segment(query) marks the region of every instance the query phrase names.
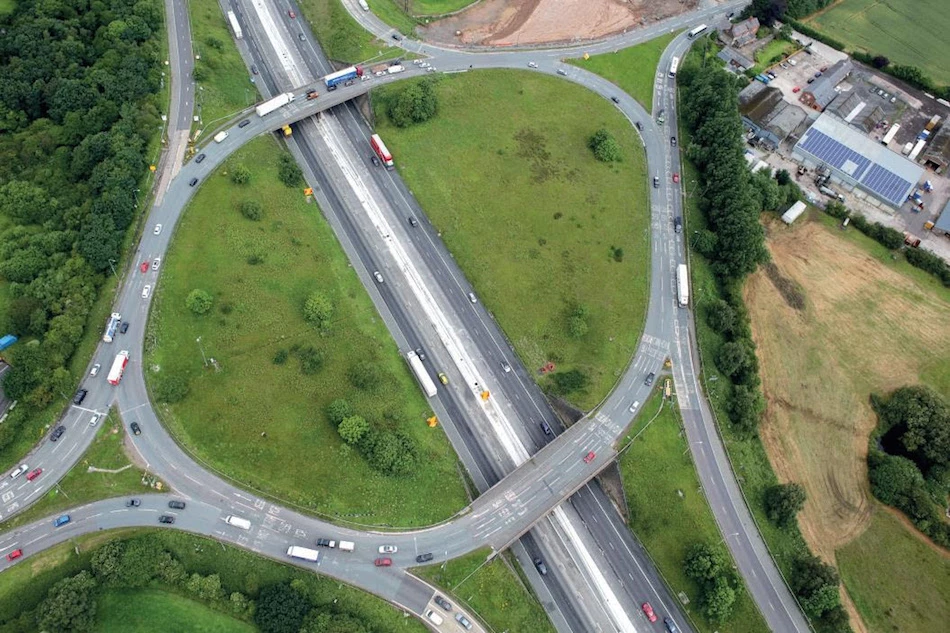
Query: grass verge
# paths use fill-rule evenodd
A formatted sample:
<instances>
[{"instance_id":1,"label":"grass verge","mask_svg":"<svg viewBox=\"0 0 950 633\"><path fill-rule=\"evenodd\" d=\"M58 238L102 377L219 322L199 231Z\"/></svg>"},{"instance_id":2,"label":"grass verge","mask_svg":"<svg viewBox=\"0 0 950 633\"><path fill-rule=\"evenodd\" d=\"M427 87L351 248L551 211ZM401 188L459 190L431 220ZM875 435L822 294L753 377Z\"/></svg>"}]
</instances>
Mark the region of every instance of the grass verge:
<instances>
[{"instance_id":1,"label":"grass verge","mask_svg":"<svg viewBox=\"0 0 950 633\"><path fill-rule=\"evenodd\" d=\"M665 401L660 391L656 390L643 406L635 424L625 441L634 443L622 453L620 465L630 517L630 528L645 547L674 595L685 593L691 603L679 606L688 613L697 630L711 633L717 630L717 625L708 621L698 607L700 586L683 572L683 562L687 552L693 544L703 542L714 546L722 541L722 537L703 493L690 454L691 449L683 433L680 416L672 401ZM747 591L743 591L737 600L731 617L726 621L725 628L737 631L766 631L767 626Z\"/></svg>"},{"instance_id":2,"label":"grass verge","mask_svg":"<svg viewBox=\"0 0 950 633\"><path fill-rule=\"evenodd\" d=\"M258 629L250 624L228 616L203 604L169 592L154 589L132 590L115 589L100 595L97 601L97 616L94 631L101 633L163 633L167 631L189 631L193 633L254 633Z\"/></svg>"},{"instance_id":3,"label":"grass verge","mask_svg":"<svg viewBox=\"0 0 950 633\"><path fill-rule=\"evenodd\" d=\"M520 576L515 570L517 563L506 553L483 565L489 553L489 549L482 549L468 555L448 562L443 565L416 569L415 574L443 588L451 601L464 603L467 609L485 623L494 631L530 631L534 633L553 633L554 629L537 599Z\"/></svg>"},{"instance_id":4,"label":"grass verge","mask_svg":"<svg viewBox=\"0 0 950 633\"><path fill-rule=\"evenodd\" d=\"M404 53L401 49L389 46L389 42L380 40L360 26L358 22L348 13L339 0L300 0L298 4L309 22L326 55L330 60L343 64L349 64L395 58ZM411 33L415 23L390 3L385 0L371 0L370 5L380 18L394 26L404 33Z\"/></svg>"},{"instance_id":5,"label":"grass verge","mask_svg":"<svg viewBox=\"0 0 950 633\"><path fill-rule=\"evenodd\" d=\"M316 204L307 204L301 189L289 189L277 179L277 166L282 150L271 135L248 143L202 185L179 225L164 265L147 334L147 379L152 387L169 375L190 381L190 393L181 403L157 408L175 437L201 460L245 485L299 507L364 524L423 525L447 518L468 502L456 468L456 458L441 428L428 428L425 421L432 411ZM337 398L346 398L358 414L381 425L403 431L415 439L420 455L416 472L407 478L388 477L375 472L359 454L345 446L323 412ZM332 325L324 332L304 321L303 306L310 293L322 291L333 305ZM215 297L211 312L199 317L186 308L186 296L198 287ZM371 363L378 376L366 390L353 388L348 373L360 362ZM323 364L309 376L294 351L313 347ZM258 202L263 209L262 221L250 221L237 208L245 201ZM242 164L251 172L248 185L233 185L227 171ZM220 372L203 366L203 355L216 359Z\"/></svg>"},{"instance_id":6,"label":"grass verge","mask_svg":"<svg viewBox=\"0 0 950 633\"><path fill-rule=\"evenodd\" d=\"M634 352L642 330L648 293L649 247L649 213L645 159L637 134L617 110L585 89L554 79L520 71L479 71L443 77L436 82L440 113L428 122L409 128L396 128L382 115L387 97L402 87L387 87L373 94L378 130L393 153L398 169L486 306L493 313L526 366L534 372L550 361L560 370L579 369L591 379L586 390L568 396L582 408L591 408L608 393ZM624 161L617 163L598 163L586 145L600 127L608 130L618 141ZM587 307L586 332L572 337L568 326L577 305ZM539 378L545 388L551 386L550 378Z\"/></svg>"},{"instance_id":7,"label":"grass verge","mask_svg":"<svg viewBox=\"0 0 950 633\"><path fill-rule=\"evenodd\" d=\"M588 59L571 59L567 62L601 76L616 84L619 88L637 100L649 113L652 109L653 90L658 73L664 73L658 66L662 53L677 34L668 33L647 42L611 53L593 56Z\"/></svg>"},{"instance_id":8,"label":"grass verge","mask_svg":"<svg viewBox=\"0 0 950 633\"><path fill-rule=\"evenodd\" d=\"M142 482L144 472L130 462L125 450L124 443L126 431L117 413L113 410L99 422L100 427L93 442L82 457L56 486L24 512L5 522L0 524L0 531L4 531L65 509L79 506L92 501L122 495L149 492L149 488ZM90 467L105 470L115 470L120 472L106 472L90 471ZM84 415L81 422L88 421Z\"/></svg>"}]
</instances>

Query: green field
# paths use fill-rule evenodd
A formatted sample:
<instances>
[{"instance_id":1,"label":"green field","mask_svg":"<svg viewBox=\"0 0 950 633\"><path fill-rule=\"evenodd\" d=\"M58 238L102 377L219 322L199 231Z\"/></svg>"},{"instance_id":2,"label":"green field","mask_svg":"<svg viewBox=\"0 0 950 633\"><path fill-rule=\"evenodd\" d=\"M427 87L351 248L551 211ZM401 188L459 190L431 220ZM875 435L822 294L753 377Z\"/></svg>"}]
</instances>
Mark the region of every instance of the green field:
<instances>
[{"instance_id":1,"label":"green field","mask_svg":"<svg viewBox=\"0 0 950 633\"><path fill-rule=\"evenodd\" d=\"M683 433L679 413L672 403L663 399L658 390L643 405L627 441L646 427L630 447L622 453L620 465L630 516L630 527L647 550L674 595L684 592L692 603L680 606L690 617L697 630L710 633L717 630L717 626L707 620L698 608L699 586L684 574L682 563L689 548L696 543L721 544L723 539L703 493L690 454L690 448ZM768 628L746 590L737 600L733 614L719 630L742 631L764 631Z\"/></svg>"},{"instance_id":2,"label":"green field","mask_svg":"<svg viewBox=\"0 0 950 633\"><path fill-rule=\"evenodd\" d=\"M944 631L950 614L950 558L945 551L937 553L930 545L924 543L888 511L878 505L874 510L871 525L863 535L837 552L837 561L843 581L869 629L872 633L896 631Z\"/></svg>"},{"instance_id":3,"label":"green field","mask_svg":"<svg viewBox=\"0 0 950 633\"><path fill-rule=\"evenodd\" d=\"M441 565L415 569L416 574L443 588L450 602L464 604L464 609L489 625L489 630L498 631L541 633L554 633L554 629L537 599L521 575L513 558L506 554L495 558L492 562L482 566L490 552L485 548Z\"/></svg>"},{"instance_id":4,"label":"green field","mask_svg":"<svg viewBox=\"0 0 950 633\"><path fill-rule=\"evenodd\" d=\"M756 64L751 71L758 73L762 72L767 68L776 63L774 59L783 55L788 55L796 49L796 44L779 39L774 39L755 52L755 58Z\"/></svg>"},{"instance_id":5,"label":"green field","mask_svg":"<svg viewBox=\"0 0 950 633\"><path fill-rule=\"evenodd\" d=\"M255 626L230 617L193 600L161 590L148 589L144 590L111 590L100 596L97 602L97 621L94 630L98 633L164 633L170 631L188 631L194 633L252 633L258 630Z\"/></svg>"},{"instance_id":6,"label":"green field","mask_svg":"<svg viewBox=\"0 0 950 633\"><path fill-rule=\"evenodd\" d=\"M843 0L805 22L822 31L851 49L885 55L893 63L916 66L939 84L950 84L950 69L946 62L950 54L950 11L945 0L892 0L886 3L875 0Z\"/></svg>"},{"instance_id":7,"label":"green field","mask_svg":"<svg viewBox=\"0 0 950 633\"><path fill-rule=\"evenodd\" d=\"M633 128L610 103L575 85L523 71L480 71L441 77L435 86L440 99L439 114L427 123L408 128L394 128L382 114L386 97L400 86L378 89L374 94L377 128L394 155L397 167L488 310L495 316L529 371L536 372L549 360L562 370L577 368L589 374L591 382L586 392L569 394L570 401L590 409L608 393L634 353L641 332L647 303L649 259L649 216L645 162L642 147ZM596 161L585 144L600 127L611 131L622 148L624 162L607 164ZM567 325L573 305L587 306L589 331L579 338L570 338ZM620 263L610 256L615 247L623 250Z\"/></svg>"},{"instance_id":8,"label":"green field","mask_svg":"<svg viewBox=\"0 0 950 633\"><path fill-rule=\"evenodd\" d=\"M395 58L403 54L401 49L389 46L389 42L381 41L360 26L345 9L340 0L300 0L299 5L328 58L332 61L347 64ZM393 5L385 0L370 0L369 4L378 16L404 33L411 33L415 23Z\"/></svg>"},{"instance_id":9,"label":"green field","mask_svg":"<svg viewBox=\"0 0 950 633\"><path fill-rule=\"evenodd\" d=\"M16 0L0 0L0 16L4 16L13 12L16 6Z\"/></svg>"},{"instance_id":10,"label":"green field","mask_svg":"<svg viewBox=\"0 0 950 633\"><path fill-rule=\"evenodd\" d=\"M587 61L579 58L568 60L572 64L601 76L616 84L619 88L637 100L647 111L651 113L654 86L658 71L658 64L663 52L675 36L675 33L669 33L639 45L613 52L591 57Z\"/></svg>"},{"instance_id":11,"label":"green field","mask_svg":"<svg viewBox=\"0 0 950 633\"><path fill-rule=\"evenodd\" d=\"M239 53L221 7L213 0L193 0L188 3L194 53L201 56L195 68L205 76L195 81L197 93L195 115L201 115L201 124L204 129L211 130L234 114L252 105L261 99L248 69Z\"/></svg>"},{"instance_id":12,"label":"green field","mask_svg":"<svg viewBox=\"0 0 950 633\"><path fill-rule=\"evenodd\" d=\"M236 153L229 165L245 164L252 172L248 186L232 185L225 166L204 182L180 223L165 262L148 331L147 376L153 388L164 372L188 377L191 392L183 402L158 409L174 436L203 461L246 485L293 505L364 524L423 525L447 518L466 504L455 456L441 428L428 428L424 421L432 412L316 204L306 203L301 189L289 189L277 180L278 143L270 136L254 140ZM417 440L420 456L418 471L407 479L380 475L356 452L346 448L324 414L327 403L345 397L366 418L403 431ZM314 290L324 292L335 305L331 327L322 334L303 319L303 303ZM272 362L279 351L289 352L298 347L314 347L324 356L323 368L306 376L293 353L283 365ZM380 375L372 390L358 392L345 377L353 365L371 362ZM185 308L185 297L197 287L214 295L213 311L199 318ZM265 212L261 222L246 220L236 208L245 199L261 202ZM221 370L203 369L203 354L216 360Z\"/></svg>"},{"instance_id":13,"label":"green field","mask_svg":"<svg viewBox=\"0 0 950 633\"><path fill-rule=\"evenodd\" d=\"M30 508L10 520L0 524L0 532L50 514L96 500L128 494L140 494L152 491L142 481L143 472L131 463L123 449L123 442L126 435L124 427L115 413L111 412L108 418L101 419L96 437L86 452L58 484L43 497L36 500ZM122 470L117 473L89 471L89 467L107 470ZM87 421L84 415L82 422Z\"/></svg>"}]
</instances>

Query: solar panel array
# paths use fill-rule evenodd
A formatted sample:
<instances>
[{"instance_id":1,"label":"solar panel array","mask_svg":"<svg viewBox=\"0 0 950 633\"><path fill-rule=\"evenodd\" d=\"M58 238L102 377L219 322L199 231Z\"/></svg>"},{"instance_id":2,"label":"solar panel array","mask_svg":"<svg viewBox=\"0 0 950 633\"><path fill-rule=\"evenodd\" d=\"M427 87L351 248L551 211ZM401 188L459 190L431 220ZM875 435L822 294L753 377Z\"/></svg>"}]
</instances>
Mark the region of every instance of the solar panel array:
<instances>
[{"instance_id":1,"label":"solar panel array","mask_svg":"<svg viewBox=\"0 0 950 633\"><path fill-rule=\"evenodd\" d=\"M849 175L864 187L883 199L899 206L904 202L904 198L912 183L831 137L813 128L807 132L799 146L819 160Z\"/></svg>"}]
</instances>

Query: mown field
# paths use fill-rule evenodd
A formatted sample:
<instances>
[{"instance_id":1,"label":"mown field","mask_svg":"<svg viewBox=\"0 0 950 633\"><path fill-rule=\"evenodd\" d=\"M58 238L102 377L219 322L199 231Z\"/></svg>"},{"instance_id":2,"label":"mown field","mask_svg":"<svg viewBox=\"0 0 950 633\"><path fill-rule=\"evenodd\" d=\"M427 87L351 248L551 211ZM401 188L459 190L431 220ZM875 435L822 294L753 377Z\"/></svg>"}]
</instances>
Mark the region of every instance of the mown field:
<instances>
[{"instance_id":1,"label":"mown field","mask_svg":"<svg viewBox=\"0 0 950 633\"><path fill-rule=\"evenodd\" d=\"M891 0L887 2L876 0L843 0L805 21L851 49L883 54L894 63L919 67L927 75L940 84L950 84L950 69L946 62L950 54L950 11L945 0Z\"/></svg>"},{"instance_id":2,"label":"mown field","mask_svg":"<svg viewBox=\"0 0 950 633\"><path fill-rule=\"evenodd\" d=\"M247 486L303 508L363 524L424 525L449 517L467 503L453 451L441 429L425 426L432 411L316 204L307 204L301 189L289 189L277 180L277 161L283 150L270 135L249 143L201 186L179 225L162 269L147 334L147 377L152 388L168 374L186 376L191 390L183 402L157 409L174 435L201 460ZM409 477L390 477L373 470L359 453L345 446L324 413L329 402L344 397L364 418L404 432L416 440L419 452L418 469ZM305 322L302 308L309 294L322 291L333 304L332 322L325 332ZM198 317L185 307L186 296L198 287L214 297L212 312ZM366 390L355 389L347 375L359 363L370 363L379 378ZM305 375L296 350L313 348L323 361L316 373ZM237 205L250 199L263 205L263 219L254 222L242 216ZM248 185L233 185L227 171L244 164L252 173ZM216 359L220 372L203 366L203 355Z\"/></svg>"},{"instance_id":3,"label":"mown field","mask_svg":"<svg viewBox=\"0 0 950 633\"><path fill-rule=\"evenodd\" d=\"M188 631L194 633L252 633L258 630L255 626L230 617L193 600L165 591L152 589L132 590L111 590L98 598L97 605L97 619L94 631L98 633L164 633L168 631Z\"/></svg>"},{"instance_id":4,"label":"mown field","mask_svg":"<svg viewBox=\"0 0 950 633\"><path fill-rule=\"evenodd\" d=\"M340 0L300 0L299 5L303 16L298 16L298 21L302 17L308 21L322 48L331 61L343 64L383 60L403 55L403 50L391 46L385 41L380 40L362 28L356 20L346 11ZM388 0L370 0L369 5L378 16L404 33L411 33L415 23L407 15Z\"/></svg>"},{"instance_id":5,"label":"mown field","mask_svg":"<svg viewBox=\"0 0 950 633\"><path fill-rule=\"evenodd\" d=\"M591 378L587 389L567 396L582 408L591 408L607 394L633 354L642 329L648 293L649 247L649 214L644 151L634 130L613 105L581 88L555 79L519 71L478 71L440 78L435 86L439 99L439 114L424 124L396 129L384 115L386 97L401 86L374 91L377 129L395 156L396 166L489 311L493 313L529 371L536 372L549 361L560 370L580 369ZM595 160L586 143L600 127L611 131L621 147L623 162L606 164ZM587 307L587 333L574 337L568 331L569 318L578 304Z\"/></svg>"}]
</instances>

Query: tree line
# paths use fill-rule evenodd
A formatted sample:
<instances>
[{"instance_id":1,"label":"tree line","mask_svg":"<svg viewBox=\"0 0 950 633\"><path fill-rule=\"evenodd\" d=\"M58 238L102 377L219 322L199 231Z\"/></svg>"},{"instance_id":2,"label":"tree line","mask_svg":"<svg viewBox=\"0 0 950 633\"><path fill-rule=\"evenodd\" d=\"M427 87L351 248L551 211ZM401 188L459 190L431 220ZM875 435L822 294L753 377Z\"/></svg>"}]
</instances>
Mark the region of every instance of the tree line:
<instances>
[{"instance_id":1,"label":"tree line","mask_svg":"<svg viewBox=\"0 0 950 633\"><path fill-rule=\"evenodd\" d=\"M0 171L0 274L11 299L0 310L0 330L16 334L25 342L14 349L4 383L5 394L21 403L0 428L0 450L14 440L29 416L73 389L76 380L65 367L76 349L107 274L120 258L121 244L137 213L137 188L147 170L146 148L161 127L160 113L152 98L160 89L162 8L156 0L90 2L86 0L19 1L13 13L0 19Z\"/></svg>"}]
</instances>

